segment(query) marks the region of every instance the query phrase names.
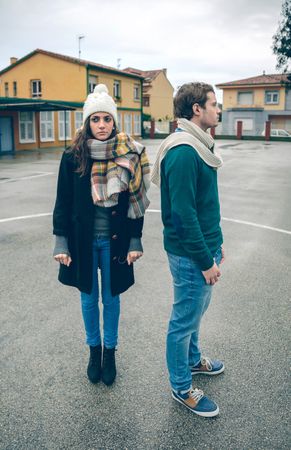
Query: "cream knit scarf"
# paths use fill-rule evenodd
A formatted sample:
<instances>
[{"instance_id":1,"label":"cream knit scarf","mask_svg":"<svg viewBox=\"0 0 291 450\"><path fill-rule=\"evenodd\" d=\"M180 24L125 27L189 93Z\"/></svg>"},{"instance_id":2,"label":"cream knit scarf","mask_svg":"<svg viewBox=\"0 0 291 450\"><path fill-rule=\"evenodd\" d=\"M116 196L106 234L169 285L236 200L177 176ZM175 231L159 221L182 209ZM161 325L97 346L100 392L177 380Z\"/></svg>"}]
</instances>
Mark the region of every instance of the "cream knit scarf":
<instances>
[{"instance_id":1,"label":"cream knit scarf","mask_svg":"<svg viewBox=\"0 0 291 450\"><path fill-rule=\"evenodd\" d=\"M168 136L162 143L158 151L157 157L153 168L151 178L152 182L159 187L160 185L160 165L167 152L172 148L179 145L189 145L194 148L200 157L206 164L215 169L217 169L223 165L223 161L220 155L214 151L214 141L210 134L207 133L195 124L187 119L181 118L177 121L178 127L183 131L178 131Z\"/></svg>"}]
</instances>

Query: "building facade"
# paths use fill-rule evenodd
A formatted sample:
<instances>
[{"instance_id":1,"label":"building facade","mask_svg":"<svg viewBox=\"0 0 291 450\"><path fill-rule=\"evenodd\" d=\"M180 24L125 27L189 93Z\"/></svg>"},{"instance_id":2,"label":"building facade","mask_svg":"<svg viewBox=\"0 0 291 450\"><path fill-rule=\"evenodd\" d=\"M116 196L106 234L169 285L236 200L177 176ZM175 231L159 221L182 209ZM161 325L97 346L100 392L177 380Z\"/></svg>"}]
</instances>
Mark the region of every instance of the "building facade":
<instances>
[{"instance_id":1,"label":"building facade","mask_svg":"<svg viewBox=\"0 0 291 450\"><path fill-rule=\"evenodd\" d=\"M105 83L118 106L118 128L130 134L137 136L141 136L142 112L142 87L143 77L137 74L131 74L124 71L95 63L38 49L18 60L12 57L11 64L0 72L0 130L6 137L12 132L13 147L17 150L48 147L56 147L70 144L77 130L82 124L82 111L83 103L89 93L93 91L97 83ZM55 103L57 110L52 110ZM0 148L3 152L3 141ZM45 104L50 105L46 109Z\"/></svg>"},{"instance_id":2,"label":"building facade","mask_svg":"<svg viewBox=\"0 0 291 450\"><path fill-rule=\"evenodd\" d=\"M152 117L150 118L156 121L173 120L173 97L174 89L167 77L167 68L157 70L145 71L128 67L129 68L123 69L129 73L138 75L144 77L142 98L143 96L143 113Z\"/></svg>"},{"instance_id":3,"label":"building facade","mask_svg":"<svg viewBox=\"0 0 291 450\"><path fill-rule=\"evenodd\" d=\"M223 90L222 132L225 135L235 135L238 121L242 121L243 135L250 136L260 136L264 131L266 121L271 121L271 128L278 128L291 132L291 89L287 86L291 84L288 78L288 74L282 74L268 75L265 74L245 79L219 84L215 86Z\"/></svg>"}]
</instances>

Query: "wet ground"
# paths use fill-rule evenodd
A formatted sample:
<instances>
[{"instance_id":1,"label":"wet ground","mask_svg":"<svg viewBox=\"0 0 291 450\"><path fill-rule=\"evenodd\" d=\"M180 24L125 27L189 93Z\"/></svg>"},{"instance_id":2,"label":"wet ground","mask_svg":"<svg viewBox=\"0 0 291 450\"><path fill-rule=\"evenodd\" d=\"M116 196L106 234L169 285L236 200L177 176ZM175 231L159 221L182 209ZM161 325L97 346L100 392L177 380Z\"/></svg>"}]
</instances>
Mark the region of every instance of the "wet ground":
<instances>
[{"instance_id":1,"label":"wet ground","mask_svg":"<svg viewBox=\"0 0 291 450\"><path fill-rule=\"evenodd\" d=\"M1 258L0 281L1 307L1 398L1 449L12 450L66 449L87 450L99 449L138 450L154 449L229 450L290 449L288 388L290 383L287 355L290 344L290 329L287 312L291 289L290 275L291 263L291 147L289 143L245 141L216 141L226 164L219 170L219 185L227 259L222 269L222 276L214 291L212 302L202 324L201 343L206 355L223 359L226 366L225 373L212 378L195 377L195 383L220 405L220 415L214 419L205 419L196 416L171 399L164 353L167 322L170 314L172 297L171 281L162 242L162 228L159 211L159 190L154 186L150 190L151 206L146 215L143 241L145 255L136 265L136 285L122 296L119 346L117 354L118 378L110 389L102 384L91 385L86 378L87 350L85 345L77 290L60 285L57 280L57 267L52 258L51 213L54 203L58 165L62 149L21 154L14 158L7 156L0 159L0 240ZM159 141L146 140L150 161L155 159Z\"/></svg>"}]
</instances>

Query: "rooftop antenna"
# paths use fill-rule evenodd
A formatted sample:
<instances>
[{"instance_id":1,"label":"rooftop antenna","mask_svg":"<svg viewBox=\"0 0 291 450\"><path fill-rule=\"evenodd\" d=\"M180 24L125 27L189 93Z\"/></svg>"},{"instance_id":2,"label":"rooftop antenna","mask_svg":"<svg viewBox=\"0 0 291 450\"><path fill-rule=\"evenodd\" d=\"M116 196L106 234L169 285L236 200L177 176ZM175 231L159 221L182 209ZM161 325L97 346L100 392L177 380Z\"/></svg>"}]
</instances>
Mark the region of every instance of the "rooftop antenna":
<instances>
[{"instance_id":1,"label":"rooftop antenna","mask_svg":"<svg viewBox=\"0 0 291 450\"><path fill-rule=\"evenodd\" d=\"M79 56L79 60L81 57L81 40L85 38L85 35L79 35L78 38L78 46L79 50L78 54Z\"/></svg>"},{"instance_id":2,"label":"rooftop antenna","mask_svg":"<svg viewBox=\"0 0 291 450\"><path fill-rule=\"evenodd\" d=\"M120 69L121 62L121 58L117 58L117 68Z\"/></svg>"}]
</instances>

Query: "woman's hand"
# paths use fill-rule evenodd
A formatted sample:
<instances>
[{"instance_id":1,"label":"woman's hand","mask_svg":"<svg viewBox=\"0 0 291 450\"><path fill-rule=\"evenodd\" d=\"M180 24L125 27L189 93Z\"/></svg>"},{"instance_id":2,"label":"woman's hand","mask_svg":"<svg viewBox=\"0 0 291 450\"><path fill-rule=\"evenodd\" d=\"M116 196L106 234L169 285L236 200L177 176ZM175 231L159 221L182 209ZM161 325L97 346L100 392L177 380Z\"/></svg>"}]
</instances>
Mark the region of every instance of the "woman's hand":
<instances>
[{"instance_id":1,"label":"woman's hand","mask_svg":"<svg viewBox=\"0 0 291 450\"><path fill-rule=\"evenodd\" d=\"M132 263L137 261L143 254L143 252L136 251L132 251L128 253L127 258L127 262L129 266Z\"/></svg>"},{"instance_id":2,"label":"woman's hand","mask_svg":"<svg viewBox=\"0 0 291 450\"><path fill-rule=\"evenodd\" d=\"M69 266L70 265L72 261L71 257L66 254L58 254L54 256L54 259L58 262L67 266Z\"/></svg>"}]
</instances>

